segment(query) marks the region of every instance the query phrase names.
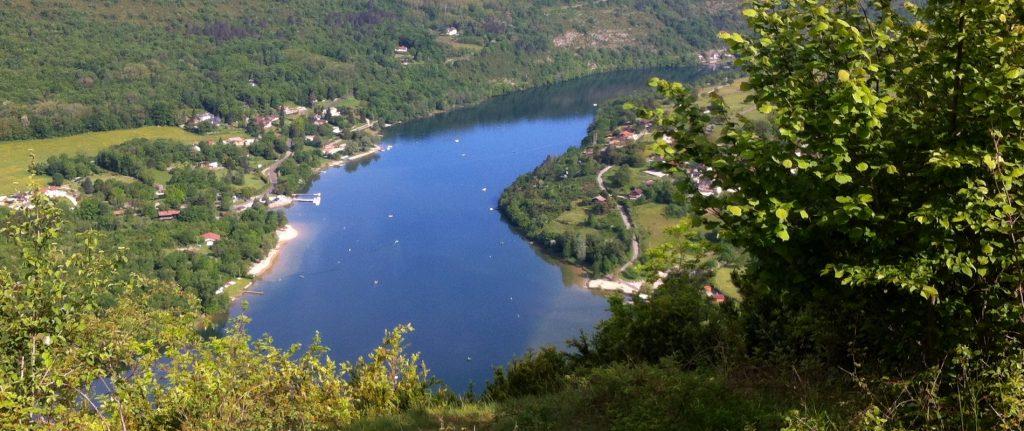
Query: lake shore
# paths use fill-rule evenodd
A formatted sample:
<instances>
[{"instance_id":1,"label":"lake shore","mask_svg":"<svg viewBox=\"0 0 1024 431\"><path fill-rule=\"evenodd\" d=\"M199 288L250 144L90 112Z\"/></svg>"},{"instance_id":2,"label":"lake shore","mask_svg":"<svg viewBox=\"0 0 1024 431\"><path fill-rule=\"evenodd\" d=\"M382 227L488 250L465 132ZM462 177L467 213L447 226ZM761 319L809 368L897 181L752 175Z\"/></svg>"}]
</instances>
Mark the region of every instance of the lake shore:
<instances>
[{"instance_id":1,"label":"lake shore","mask_svg":"<svg viewBox=\"0 0 1024 431\"><path fill-rule=\"evenodd\" d=\"M379 153L383 150L378 146L374 146L372 149L359 153L348 156L340 160L330 160L320 168L321 172L329 168L344 166L348 163Z\"/></svg>"},{"instance_id":2,"label":"lake shore","mask_svg":"<svg viewBox=\"0 0 1024 431\"><path fill-rule=\"evenodd\" d=\"M252 266L248 271L248 275L255 277L262 275L272 267L278 256L282 247L285 243L298 237L299 232L294 227L289 224L280 229L276 232L278 239L276 244L264 259Z\"/></svg>"}]
</instances>

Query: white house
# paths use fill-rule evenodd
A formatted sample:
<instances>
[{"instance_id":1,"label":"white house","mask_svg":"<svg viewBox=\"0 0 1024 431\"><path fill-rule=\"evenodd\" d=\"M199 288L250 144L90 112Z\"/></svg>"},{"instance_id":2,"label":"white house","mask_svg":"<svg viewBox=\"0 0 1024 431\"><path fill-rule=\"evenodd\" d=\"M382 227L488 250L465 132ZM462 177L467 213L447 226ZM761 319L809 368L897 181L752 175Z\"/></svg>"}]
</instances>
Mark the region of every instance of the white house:
<instances>
[{"instance_id":1,"label":"white house","mask_svg":"<svg viewBox=\"0 0 1024 431\"><path fill-rule=\"evenodd\" d=\"M457 28L453 27L448 27L445 32L445 35L455 37L453 36L458 36L459 33Z\"/></svg>"}]
</instances>

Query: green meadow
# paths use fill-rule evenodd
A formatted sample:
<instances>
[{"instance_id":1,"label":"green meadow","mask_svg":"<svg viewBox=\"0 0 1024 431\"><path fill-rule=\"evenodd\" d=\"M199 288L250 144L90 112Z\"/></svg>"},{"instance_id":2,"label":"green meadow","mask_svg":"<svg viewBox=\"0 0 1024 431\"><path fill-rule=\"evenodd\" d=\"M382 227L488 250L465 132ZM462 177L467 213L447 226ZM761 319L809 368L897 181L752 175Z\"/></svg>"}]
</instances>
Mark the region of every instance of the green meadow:
<instances>
[{"instance_id":1,"label":"green meadow","mask_svg":"<svg viewBox=\"0 0 1024 431\"><path fill-rule=\"evenodd\" d=\"M55 138L25 140L0 142L0 177L0 195L4 195L36 188L46 185L50 181L49 177L29 175L28 169L33 157L38 161L44 161L49 157L64 153L93 155L106 148L135 138L160 139L172 139L190 143L205 140L214 140L240 134L237 130L231 129L208 135L196 135L177 127L161 126L149 126L139 128L100 132L94 132Z\"/></svg>"}]
</instances>

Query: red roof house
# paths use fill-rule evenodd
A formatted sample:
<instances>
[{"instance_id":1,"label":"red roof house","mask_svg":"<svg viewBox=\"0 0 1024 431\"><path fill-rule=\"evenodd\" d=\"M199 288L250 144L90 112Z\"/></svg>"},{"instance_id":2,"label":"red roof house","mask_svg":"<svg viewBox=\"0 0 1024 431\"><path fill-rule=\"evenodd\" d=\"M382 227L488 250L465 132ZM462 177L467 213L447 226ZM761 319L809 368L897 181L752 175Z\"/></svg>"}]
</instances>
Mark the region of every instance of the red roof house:
<instances>
[{"instance_id":1,"label":"red roof house","mask_svg":"<svg viewBox=\"0 0 1024 431\"><path fill-rule=\"evenodd\" d=\"M200 236L206 243L208 246L212 246L215 242L221 239L220 235L212 232L208 232L201 235Z\"/></svg>"},{"instance_id":2,"label":"red roof house","mask_svg":"<svg viewBox=\"0 0 1024 431\"><path fill-rule=\"evenodd\" d=\"M167 210L163 211L158 211L158 218L161 220L172 220L177 218L180 214L180 210Z\"/></svg>"}]
</instances>

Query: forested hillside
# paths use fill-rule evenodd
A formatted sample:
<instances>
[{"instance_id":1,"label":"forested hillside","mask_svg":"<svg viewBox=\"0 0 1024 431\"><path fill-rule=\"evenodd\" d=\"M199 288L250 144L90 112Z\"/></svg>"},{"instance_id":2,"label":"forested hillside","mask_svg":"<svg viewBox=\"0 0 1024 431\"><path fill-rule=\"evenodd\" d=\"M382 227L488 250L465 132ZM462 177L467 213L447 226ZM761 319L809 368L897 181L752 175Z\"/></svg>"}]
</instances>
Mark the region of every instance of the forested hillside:
<instances>
[{"instance_id":1,"label":"forested hillside","mask_svg":"<svg viewBox=\"0 0 1024 431\"><path fill-rule=\"evenodd\" d=\"M392 122L480 100L491 95L600 71L696 61L695 51L719 46L715 36L719 30L740 28L735 0L641 1L503 1L405 0L320 2L315 0L211 2L192 0L51 1L3 0L0 6L0 141L150 125L180 124L190 113L207 110L233 124L252 114L271 112L285 102L309 105L312 100L334 100L372 118Z\"/></svg>"}]
</instances>

